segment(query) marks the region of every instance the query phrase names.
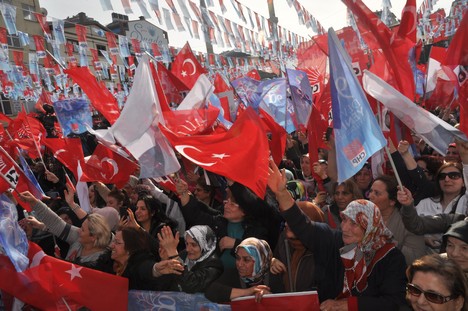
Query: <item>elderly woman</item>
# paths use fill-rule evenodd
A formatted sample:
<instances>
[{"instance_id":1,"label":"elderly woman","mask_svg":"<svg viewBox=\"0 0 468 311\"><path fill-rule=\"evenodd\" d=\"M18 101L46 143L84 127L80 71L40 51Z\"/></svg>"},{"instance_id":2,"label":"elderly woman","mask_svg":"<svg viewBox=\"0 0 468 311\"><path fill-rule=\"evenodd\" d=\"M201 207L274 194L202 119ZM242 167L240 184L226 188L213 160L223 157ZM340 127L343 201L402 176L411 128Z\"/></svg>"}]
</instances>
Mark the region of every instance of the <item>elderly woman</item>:
<instances>
[{"instance_id":1,"label":"elderly woman","mask_svg":"<svg viewBox=\"0 0 468 311\"><path fill-rule=\"evenodd\" d=\"M285 187L286 180L284 173L279 171L274 162L270 160L270 173L268 184L271 189L276 195L282 215L294 233L303 244L314 253L317 265L322 266L324 272L321 278L317 278L317 284L321 310L396 310L405 303L405 270L406 266L404 257L391 238L392 234L387 228L376 205L366 200L356 200L350 203L342 213L341 231L331 230L327 224L310 221L299 209Z\"/></svg>"},{"instance_id":2,"label":"elderly woman","mask_svg":"<svg viewBox=\"0 0 468 311\"><path fill-rule=\"evenodd\" d=\"M183 267L180 262L174 259L157 262L151 248L151 239L147 232L143 230L130 227L124 227L116 232L115 238L111 244L112 253L111 257L115 262L114 269L116 274L129 279L129 289L146 290L169 290L169 285L172 281L171 274L181 274Z\"/></svg>"},{"instance_id":3,"label":"elderly woman","mask_svg":"<svg viewBox=\"0 0 468 311\"><path fill-rule=\"evenodd\" d=\"M256 295L258 300L263 295L271 292L268 286L269 280L269 272L272 255L271 249L266 241L255 238L247 238L240 243L236 248L236 266L238 273L238 278L232 278L230 284L215 282L210 285L205 292L205 296L212 301L217 302L227 302L235 298L246 296Z\"/></svg>"},{"instance_id":4,"label":"elderly woman","mask_svg":"<svg viewBox=\"0 0 468 311\"><path fill-rule=\"evenodd\" d=\"M201 225L199 226L194 226L185 232L186 257L184 261L184 270L181 275L176 277L172 290L177 291L183 291L188 293L205 292L206 288L214 281L219 278L223 271L223 267L222 263L216 254L216 236L210 227ZM158 235L160 243L160 255L162 259L175 258L179 258L177 247L179 240L178 232L174 238L171 228L164 226Z\"/></svg>"},{"instance_id":5,"label":"elderly woman","mask_svg":"<svg viewBox=\"0 0 468 311\"><path fill-rule=\"evenodd\" d=\"M112 235L109 227L105 220L101 215L95 214L88 215L82 224L81 228L71 225L63 220L42 202L37 199L28 191L20 193L20 198L31 205L35 213L38 220L44 223L49 232L69 243L70 247L65 259L74 263L90 268L111 273L112 271L112 263L108 246L111 241Z\"/></svg>"},{"instance_id":6,"label":"elderly woman","mask_svg":"<svg viewBox=\"0 0 468 311\"><path fill-rule=\"evenodd\" d=\"M413 310L451 311L464 311L468 310L468 302L467 298L468 291L466 279L459 265L451 259L444 258L436 254L428 255L414 261L407 271L408 282L407 287L407 298Z\"/></svg>"}]
</instances>

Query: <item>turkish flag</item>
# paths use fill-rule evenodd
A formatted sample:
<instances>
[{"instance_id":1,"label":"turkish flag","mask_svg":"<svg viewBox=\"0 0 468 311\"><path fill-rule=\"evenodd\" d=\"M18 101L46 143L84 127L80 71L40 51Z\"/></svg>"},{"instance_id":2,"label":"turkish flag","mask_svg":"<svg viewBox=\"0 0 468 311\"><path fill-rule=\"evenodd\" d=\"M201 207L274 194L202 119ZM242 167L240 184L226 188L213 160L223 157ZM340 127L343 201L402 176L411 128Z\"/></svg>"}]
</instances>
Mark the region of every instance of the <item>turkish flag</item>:
<instances>
[{"instance_id":1,"label":"turkish flag","mask_svg":"<svg viewBox=\"0 0 468 311\"><path fill-rule=\"evenodd\" d=\"M205 74L208 72L201 65L196 58L187 42L184 46L179 52L172 63L172 67L171 72L190 89L193 87L198 78L201 74Z\"/></svg>"},{"instance_id":2,"label":"turkish flag","mask_svg":"<svg viewBox=\"0 0 468 311\"><path fill-rule=\"evenodd\" d=\"M267 137L260 120L260 118L250 106L245 112L241 114L232 127L226 133L215 134L203 136L199 135L188 136L175 134L160 124L160 128L173 147L186 158L205 169L211 172L224 176L242 184L249 188L262 199L265 195L268 175L269 149Z\"/></svg>"},{"instance_id":3,"label":"turkish flag","mask_svg":"<svg viewBox=\"0 0 468 311\"><path fill-rule=\"evenodd\" d=\"M215 88L215 89L214 93L217 94L229 91L232 91L232 88L226 81L220 73L216 72L214 78L214 80L213 84Z\"/></svg>"},{"instance_id":4,"label":"turkish flag","mask_svg":"<svg viewBox=\"0 0 468 311\"><path fill-rule=\"evenodd\" d=\"M30 261L30 267L21 273L17 272L8 257L0 254L0 279L5 281L0 282L0 289L5 292L36 308L43 310L77 310L84 307L94 310L126 310L128 302L128 279L77 265L46 255L38 245L30 242L28 254Z\"/></svg>"},{"instance_id":5,"label":"turkish flag","mask_svg":"<svg viewBox=\"0 0 468 311\"><path fill-rule=\"evenodd\" d=\"M44 145L52 151L55 158L58 160L72 172L77 179L77 170L78 162L84 163L84 156L81 141L79 138L44 138L43 141Z\"/></svg>"},{"instance_id":6,"label":"turkish flag","mask_svg":"<svg viewBox=\"0 0 468 311\"><path fill-rule=\"evenodd\" d=\"M111 125L116 121L120 114L116 98L112 95L106 87L98 83L95 77L91 72L88 67L76 67L74 68L66 69L65 73L69 75L71 79L79 85L89 98L93 106L108 120Z\"/></svg>"},{"instance_id":7,"label":"turkish flag","mask_svg":"<svg viewBox=\"0 0 468 311\"><path fill-rule=\"evenodd\" d=\"M271 135L271 140L269 140L269 144L272 156L274 160L277 165L280 163L283 158L286 146L286 139L287 133L284 128L277 123L275 121L267 112L260 108L259 112L262 122L265 127L265 132L270 133Z\"/></svg>"},{"instance_id":8,"label":"turkish flag","mask_svg":"<svg viewBox=\"0 0 468 311\"><path fill-rule=\"evenodd\" d=\"M263 296L260 302L255 302L255 296L250 296L233 299L231 303L231 307L233 311L251 310L256 311L270 310L293 311L320 311L320 304L317 292L315 291L305 291L303 292L286 293L276 294L268 294Z\"/></svg>"},{"instance_id":9,"label":"turkish flag","mask_svg":"<svg viewBox=\"0 0 468 311\"><path fill-rule=\"evenodd\" d=\"M170 103L181 104L183 97L180 92L184 92L189 90L182 81L181 81L172 73L161 63L157 61L157 71L161 85L164 90L165 95L167 99Z\"/></svg>"},{"instance_id":10,"label":"turkish flag","mask_svg":"<svg viewBox=\"0 0 468 311\"><path fill-rule=\"evenodd\" d=\"M80 181L101 181L108 184L116 184L117 188L122 188L127 182L130 176L137 168L137 164L116 153L110 149L99 143L98 145L83 167L83 175Z\"/></svg>"},{"instance_id":11,"label":"turkish flag","mask_svg":"<svg viewBox=\"0 0 468 311\"><path fill-rule=\"evenodd\" d=\"M211 105L206 108L192 109L179 110L171 111L164 111L163 114L166 123L166 127L173 132L178 134L185 135L195 135L204 133L205 131L213 126L219 114L219 109Z\"/></svg>"}]
</instances>

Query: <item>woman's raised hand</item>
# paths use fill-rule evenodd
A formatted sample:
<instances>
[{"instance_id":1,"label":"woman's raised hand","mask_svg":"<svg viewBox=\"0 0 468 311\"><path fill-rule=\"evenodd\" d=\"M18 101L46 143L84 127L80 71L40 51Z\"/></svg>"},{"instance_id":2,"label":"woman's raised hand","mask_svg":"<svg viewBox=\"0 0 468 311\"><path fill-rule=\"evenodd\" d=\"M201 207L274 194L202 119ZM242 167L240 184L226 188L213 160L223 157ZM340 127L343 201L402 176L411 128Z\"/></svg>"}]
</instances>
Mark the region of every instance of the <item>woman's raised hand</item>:
<instances>
[{"instance_id":1,"label":"woman's raised hand","mask_svg":"<svg viewBox=\"0 0 468 311\"><path fill-rule=\"evenodd\" d=\"M413 198L411 192L405 187L404 186L402 190L399 186L399 189L397 193L397 199L400 204L404 206L408 206L412 204L413 202Z\"/></svg>"}]
</instances>

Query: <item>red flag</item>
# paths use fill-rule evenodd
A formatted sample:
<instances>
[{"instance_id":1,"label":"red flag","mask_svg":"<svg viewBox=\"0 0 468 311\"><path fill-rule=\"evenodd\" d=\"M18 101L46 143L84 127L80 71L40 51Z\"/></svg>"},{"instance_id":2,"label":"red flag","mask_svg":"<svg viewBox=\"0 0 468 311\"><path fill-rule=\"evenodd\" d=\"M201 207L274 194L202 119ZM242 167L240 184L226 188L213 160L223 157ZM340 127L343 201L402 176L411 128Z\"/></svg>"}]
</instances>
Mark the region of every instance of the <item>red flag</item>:
<instances>
[{"instance_id":1,"label":"red flag","mask_svg":"<svg viewBox=\"0 0 468 311\"><path fill-rule=\"evenodd\" d=\"M209 171L225 176L244 185L250 189L261 198L265 196L268 173L269 150L267 137L260 120L253 108L249 107L245 112L241 114L229 131L225 133L202 136L200 135L188 136L177 135L162 126L160 126L164 134L177 151L194 163L204 168Z\"/></svg>"},{"instance_id":2,"label":"red flag","mask_svg":"<svg viewBox=\"0 0 468 311\"><path fill-rule=\"evenodd\" d=\"M115 123L120 114L116 98L111 94L107 88L101 86L91 72L88 67L77 67L64 70L83 90L89 98L94 107L108 120L111 125Z\"/></svg>"},{"instance_id":3,"label":"red flag","mask_svg":"<svg viewBox=\"0 0 468 311\"><path fill-rule=\"evenodd\" d=\"M232 87L229 85L228 84L220 73L216 72L215 75L213 84L215 88L215 89L214 93L216 94L221 93L232 90Z\"/></svg>"},{"instance_id":4,"label":"red flag","mask_svg":"<svg viewBox=\"0 0 468 311\"><path fill-rule=\"evenodd\" d=\"M166 127L173 132L180 135L196 135L204 133L208 129L212 127L216 121L219 114L219 109L213 106L209 105L208 108L203 108L186 110L164 111L163 114L166 123Z\"/></svg>"},{"instance_id":5,"label":"red flag","mask_svg":"<svg viewBox=\"0 0 468 311\"><path fill-rule=\"evenodd\" d=\"M183 97L180 92L184 92L189 90L182 81L181 81L172 73L161 63L157 61L157 71L161 85L164 91L165 96L170 103L174 103L177 105L181 103L183 99Z\"/></svg>"},{"instance_id":6,"label":"red flag","mask_svg":"<svg viewBox=\"0 0 468 311\"><path fill-rule=\"evenodd\" d=\"M84 163L84 157L80 138L44 138L43 141L44 145L52 151L54 157L58 160L73 173L76 178L78 177L77 170L78 162Z\"/></svg>"},{"instance_id":7,"label":"red flag","mask_svg":"<svg viewBox=\"0 0 468 311\"><path fill-rule=\"evenodd\" d=\"M0 194L11 188L15 189L18 183L20 175L19 176L19 171L17 167L7 154L5 154L0 148Z\"/></svg>"},{"instance_id":8,"label":"red flag","mask_svg":"<svg viewBox=\"0 0 468 311\"><path fill-rule=\"evenodd\" d=\"M408 38L414 43L416 43L417 23L416 4L416 0L407 0L406 4L402 11L401 16L401 21L398 30L398 35L403 38Z\"/></svg>"},{"instance_id":9,"label":"red flag","mask_svg":"<svg viewBox=\"0 0 468 311\"><path fill-rule=\"evenodd\" d=\"M259 72L255 69L254 69L250 70L250 71L246 73L246 76L256 80L258 81L262 80L261 79Z\"/></svg>"},{"instance_id":10,"label":"red flag","mask_svg":"<svg viewBox=\"0 0 468 311\"><path fill-rule=\"evenodd\" d=\"M83 175L80 181L101 181L105 183L109 183L116 184L117 188L122 188L127 182L131 174L137 169L137 165L133 162L114 152L110 149L99 143L98 145L83 167Z\"/></svg>"},{"instance_id":11,"label":"red flag","mask_svg":"<svg viewBox=\"0 0 468 311\"><path fill-rule=\"evenodd\" d=\"M75 24L75 28L79 43L86 43L87 41L87 27L79 24Z\"/></svg>"},{"instance_id":12,"label":"red flag","mask_svg":"<svg viewBox=\"0 0 468 311\"><path fill-rule=\"evenodd\" d=\"M316 291L308 291L304 292L287 293L275 294L268 294L263 296L261 302L256 302L255 296L248 296L234 299L231 303L231 307L233 311L238 311L249 310L256 311L279 310L309 311L320 310L320 305L318 295Z\"/></svg>"},{"instance_id":13,"label":"red flag","mask_svg":"<svg viewBox=\"0 0 468 311\"><path fill-rule=\"evenodd\" d=\"M37 12L32 13L34 14L44 33L48 38L52 38L51 33L49 26L47 22L47 17L43 15L44 14Z\"/></svg>"},{"instance_id":14,"label":"red flag","mask_svg":"<svg viewBox=\"0 0 468 311\"><path fill-rule=\"evenodd\" d=\"M459 26L457 31L452 39L448 48L447 53L444 64L452 67L452 69L457 66L460 65L468 66L468 13L465 13L463 18Z\"/></svg>"},{"instance_id":15,"label":"red flag","mask_svg":"<svg viewBox=\"0 0 468 311\"><path fill-rule=\"evenodd\" d=\"M201 74L208 73L201 65L196 58L191 49L188 43L186 43L183 48L179 51L172 64L171 72L182 81L184 82L188 89L191 89Z\"/></svg>"},{"instance_id":16,"label":"red flag","mask_svg":"<svg viewBox=\"0 0 468 311\"><path fill-rule=\"evenodd\" d=\"M0 279L9 281L0 282L0 288L7 293L36 308L43 310L66 310L66 307L76 310L83 306L92 310L126 310L128 303L128 279L77 265L46 255L38 245L30 242L28 254L31 263L29 268L19 274L6 256L0 255Z\"/></svg>"},{"instance_id":17,"label":"red flag","mask_svg":"<svg viewBox=\"0 0 468 311\"><path fill-rule=\"evenodd\" d=\"M42 138L46 136L46 131L44 127L40 121L35 118L31 117L27 115L23 107L22 111L18 114L17 118L12 121L8 126L8 130L13 139L13 143L19 147L27 152L29 156L33 159L40 157L38 153L39 145Z\"/></svg>"},{"instance_id":18,"label":"red flag","mask_svg":"<svg viewBox=\"0 0 468 311\"><path fill-rule=\"evenodd\" d=\"M279 164L283 158L286 146L286 139L287 133L284 128L277 123L275 121L271 116L262 109L259 109L259 113L266 133L271 133L271 139L269 143L271 154L276 164L279 165Z\"/></svg>"}]
</instances>

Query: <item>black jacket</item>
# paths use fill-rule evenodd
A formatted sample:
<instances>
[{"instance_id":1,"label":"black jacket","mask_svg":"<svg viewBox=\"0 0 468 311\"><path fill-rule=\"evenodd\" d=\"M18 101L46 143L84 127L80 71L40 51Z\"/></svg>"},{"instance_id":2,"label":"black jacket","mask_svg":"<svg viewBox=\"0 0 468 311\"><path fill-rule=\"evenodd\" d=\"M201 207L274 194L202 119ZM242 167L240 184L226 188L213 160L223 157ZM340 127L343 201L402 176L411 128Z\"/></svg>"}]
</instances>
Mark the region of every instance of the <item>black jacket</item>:
<instances>
[{"instance_id":1,"label":"black jacket","mask_svg":"<svg viewBox=\"0 0 468 311\"><path fill-rule=\"evenodd\" d=\"M199 292L204 293L207 287L213 282L220 277L224 269L222 263L216 254L213 254L207 258L203 261L195 264L189 272L186 266L184 272L180 275L176 276L174 282L172 291L182 291L188 293L197 293Z\"/></svg>"}]
</instances>

